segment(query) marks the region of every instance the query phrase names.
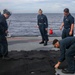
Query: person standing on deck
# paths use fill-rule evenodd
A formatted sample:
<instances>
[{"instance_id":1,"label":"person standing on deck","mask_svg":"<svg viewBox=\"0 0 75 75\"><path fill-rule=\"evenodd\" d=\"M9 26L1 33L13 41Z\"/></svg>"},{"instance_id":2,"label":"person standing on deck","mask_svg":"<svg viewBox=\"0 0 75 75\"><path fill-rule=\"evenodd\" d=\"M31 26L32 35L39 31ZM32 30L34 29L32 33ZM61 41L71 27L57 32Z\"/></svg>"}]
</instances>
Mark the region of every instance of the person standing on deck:
<instances>
[{"instance_id":1,"label":"person standing on deck","mask_svg":"<svg viewBox=\"0 0 75 75\"><path fill-rule=\"evenodd\" d=\"M4 8L3 13L4 14L0 15L0 57L4 57L8 55L8 45L6 37L8 32L8 26L6 20L7 19L10 17L11 13L6 9L5 10Z\"/></svg>"},{"instance_id":2,"label":"person standing on deck","mask_svg":"<svg viewBox=\"0 0 75 75\"><path fill-rule=\"evenodd\" d=\"M62 39L66 38L67 37L73 37L74 33L74 17L69 13L69 9L67 8L65 8L64 11L64 17L62 25L61 24L60 29L61 31L64 26L64 28L62 34Z\"/></svg>"},{"instance_id":3,"label":"person standing on deck","mask_svg":"<svg viewBox=\"0 0 75 75\"><path fill-rule=\"evenodd\" d=\"M44 15L42 10L40 8L38 12L39 14L37 17L37 24L41 34L42 38L42 41L38 44L44 44L44 46L46 46L48 42L49 38L48 40L48 21L46 16Z\"/></svg>"}]
</instances>

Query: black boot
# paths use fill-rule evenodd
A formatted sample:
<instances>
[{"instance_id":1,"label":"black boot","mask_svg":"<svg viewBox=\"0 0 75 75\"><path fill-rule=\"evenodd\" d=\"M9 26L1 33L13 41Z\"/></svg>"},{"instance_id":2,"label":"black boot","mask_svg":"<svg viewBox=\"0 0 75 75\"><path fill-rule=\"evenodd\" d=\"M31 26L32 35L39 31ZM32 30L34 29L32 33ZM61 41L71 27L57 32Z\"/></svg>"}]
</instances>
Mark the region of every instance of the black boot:
<instances>
[{"instance_id":1,"label":"black boot","mask_svg":"<svg viewBox=\"0 0 75 75\"><path fill-rule=\"evenodd\" d=\"M2 58L2 55L0 53L0 58Z\"/></svg>"},{"instance_id":2,"label":"black boot","mask_svg":"<svg viewBox=\"0 0 75 75\"><path fill-rule=\"evenodd\" d=\"M47 46L47 43L49 42L45 41L44 44L44 46Z\"/></svg>"},{"instance_id":3,"label":"black boot","mask_svg":"<svg viewBox=\"0 0 75 75\"><path fill-rule=\"evenodd\" d=\"M43 44L45 42L43 41L42 41L38 44Z\"/></svg>"},{"instance_id":4,"label":"black boot","mask_svg":"<svg viewBox=\"0 0 75 75\"><path fill-rule=\"evenodd\" d=\"M68 69L64 69L63 68L62 73L67 74L74 74L74 71L69 71Z\"/></svg>"}]
</instances>

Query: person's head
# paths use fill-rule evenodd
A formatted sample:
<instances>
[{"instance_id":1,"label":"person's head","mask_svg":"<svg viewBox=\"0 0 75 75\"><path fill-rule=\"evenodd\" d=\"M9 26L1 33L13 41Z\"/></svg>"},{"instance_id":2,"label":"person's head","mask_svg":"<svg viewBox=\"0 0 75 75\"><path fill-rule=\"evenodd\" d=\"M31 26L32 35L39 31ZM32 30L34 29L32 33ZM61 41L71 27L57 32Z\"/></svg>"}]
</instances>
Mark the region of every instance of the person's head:
<instances>
[{"instance_id":1,"label":"person's head","mask_svg":"<svg viewBox=\"0 0 75 75\"><path fill-rule=\"evenodd\" d=\"M60 47L59 40L55 39L53 40L53 44L55 48L59 48Z\"/></svg>"},{"instance_id":2,"label":"person's head","mask_svg":"<svg viewBox=\"0 0 75 75\"><path fill-rule=\"evenodd\" d=\"M42 15L41 14L44 12L40 9L39 9L38 14Z\"/></svg>"},{"instance_id":3,"label":"person's head","mask_svg":"<svg viewBox=\"0 0 75 75\"><path fill-rule=\"evenodd\" d=\"M64 16L67 16L69 14L69 10L70 9L66 8L64 10Z\"/></svg>"},{"instance_id":4,"label":"person's head","mask_svg":"<svg viewBox=\"0 0 75 75\"><path fill-rule=\"evenodd\" d=\"M11 15L11 12L6 9L4 9L3 12L3 14L7 20Z\"/></svg>"}]
</instances>

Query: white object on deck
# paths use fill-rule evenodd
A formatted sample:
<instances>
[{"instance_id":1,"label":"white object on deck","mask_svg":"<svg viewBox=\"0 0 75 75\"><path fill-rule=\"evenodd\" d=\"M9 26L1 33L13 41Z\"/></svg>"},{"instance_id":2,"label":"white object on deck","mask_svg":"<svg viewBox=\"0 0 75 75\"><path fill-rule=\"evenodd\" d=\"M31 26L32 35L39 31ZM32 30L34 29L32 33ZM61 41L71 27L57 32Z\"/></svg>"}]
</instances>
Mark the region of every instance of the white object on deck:
<instances>
[{"instance_id":1,"label":"white object on deck","mask_svg":"<svg viewBox=\"0 0 75 75\"><path fill-rule=\"evenodd\" d=\"M9 39L11 36L11 34L9 32L7 36Z\"/></svg>"}]
</instances>

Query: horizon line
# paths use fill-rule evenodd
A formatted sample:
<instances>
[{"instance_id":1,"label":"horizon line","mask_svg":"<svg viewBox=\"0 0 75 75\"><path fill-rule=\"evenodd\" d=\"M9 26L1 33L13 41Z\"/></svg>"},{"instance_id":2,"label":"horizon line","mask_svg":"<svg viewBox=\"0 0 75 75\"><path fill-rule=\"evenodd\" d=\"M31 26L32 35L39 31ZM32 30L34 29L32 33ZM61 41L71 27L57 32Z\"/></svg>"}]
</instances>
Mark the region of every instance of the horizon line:
<instances>
[{"instance_id":1,"label":"horizon line","mask_svg":"<svg viewBox=\"0 0 75 75\"><path fill-rule=\"evenodd\" d=\"M34 13L30 12L32 13L11 13L14 14L37 14L39 13ZM45 14L64 14L62 13L42 13ZM75 13L71 13L71 14L75 14Z\"/></svg>"}]
</instances>

